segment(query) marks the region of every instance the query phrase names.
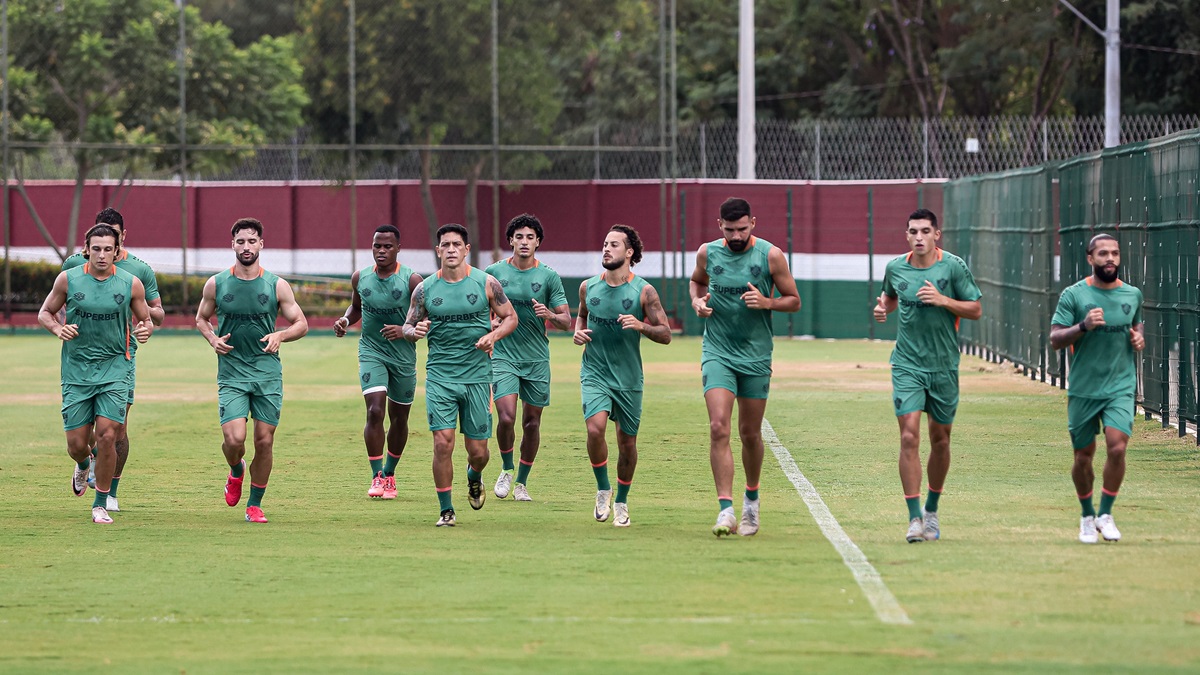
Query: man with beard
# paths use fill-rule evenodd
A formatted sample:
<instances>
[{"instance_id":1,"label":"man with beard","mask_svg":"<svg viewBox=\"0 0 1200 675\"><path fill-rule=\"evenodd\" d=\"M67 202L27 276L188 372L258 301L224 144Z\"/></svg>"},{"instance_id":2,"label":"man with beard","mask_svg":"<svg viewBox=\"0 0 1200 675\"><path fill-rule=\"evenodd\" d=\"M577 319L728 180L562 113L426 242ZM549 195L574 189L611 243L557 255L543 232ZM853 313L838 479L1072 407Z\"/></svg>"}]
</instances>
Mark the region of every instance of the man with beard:
<instances>
[{"instance_id":1,"label":"man with beard","mask_svg":"<svg viewBox=\"0 0 1200 675\"><path fill-rule=\"evenodd\" d=\"M278 351L282 343L298 340L307 333L308 325L289 283L259 266L259 254L263 247L263 225L254 218L242 218L235 222L231 230L236 261L231 268L209 278L204 287L196 318L197 327L218 356L218 396L220 423L223 435L222 451L230 468L224 491L227 505L236 507L240 501L246 468L244 459L248 414L254 417L254 456L249 466L251 488L246 510L246 520L255 523L268 523L261 506L272 468L274 435L280 419L283 396L282 368ZM290 326L276 331L277 315L282 315ZM217 331L210 325L214 312L218 319Z\"/></svg>"},{"instance_id":2,"label":"man with beard","mask_svg":"<svg viewBox=\"0 0 1200 675\"><path fill-rule=\"evenodd\" d=\"M485 271L500 282L515 310L520 323L510 337L496 344L493 362L493 396L498 417L496 431L503 467L494 488L495 495L502 500L511 493L516 501L532 501L527 491L527 480L540 446L540 423L543 410L550 403L549 341L546 336L546 321L559 330L568 330L571 324L571 316L560 275L535 257L543 239L543 226L534 215L522 214L508 222L506 234L514 255L489 266ZM518 393L523 403L520 462L515 481L513 476L516 410Z\"/></svg>"},{"instance_id":3,"label":"man with beard","mask_svg":"<svg viewBox=\"0 0 1200 675\"><path fill-rule=\"evenodd\" d=\"M977 320L982 316L981 294L964 260L937 247L941 234L936 215L926 209L918 209L909 216L905 235L912 252L887 262L881 292L873 312L876 322L885 322L890 313L900 308L900 324L891 358L894 411L899 424L901 437L899 472L910 519L905 539L910 543L940 539L938 504L950 466L950 437L959 397L958 372L959 359L958 326L961 318ZM925 506L921 508L920 412L927 412L930 443L928 466L928 494Z\"/></svg>"},{"instance_id":4,"label":"man with beard","mask_svg":"<svg viewBox=\"0 0 1200 675\"><path fill-rule=\"evenodd\" d=\"M693 309L700 318L706 318L701 363L702 383L710 424L710 461L719 503L719 512L712 532L719 537L736 533L752 537L759 529L759 487L764 451L761 429L770 386L773 346L772 311L797 312L802 304L785 254L777 247L752 235L755 225L747 200L731 197L721 205L718 224L722 237L700 247L689 286ZM746 481L740 526L734 514L732 493L734 465L730 442L732 412L735 399L738 405L742 463Z\"/></svg>"},{"instance_id":5,"label":"man with beard","mask_svg":"<svg viewBox=\"0 0 1200 675\"><path fill-rule=\"evenodd\" d=\"M416 350L414 344L403 339L402 327L413 290L423 279L409 267L398 263L400 231L390 223L376 229L372 245L375 265L352 273L352 302L344 315L336 320L333 327L336 337L344 337L348 327L361 319L363 323L359 344L359 377L368 417L363 432L372 479L367 495L372 498L393 499L397 497L395 471L408 439L408 421L416 385ZM385 408L392 427L386 434L387 453L386 462L384 456L385 433L383 424Z\"/></svg>"},{"instance_id":6,"label":"man with beard","mask_svg":"<svg viewBox=\"0 0 1200 675\"><path fill-rule=\"evenodd\" d=\"M642 335L660 344L671 343L671 331L657 291L643 279L634 275L630 269L642 259L643 246L637 231L629 226L618 224L609 229L603 245L602 262L605 272L583 282L580 286L578 320L573 342L585 347L581 365L582 404L587 433L587 450L597 483L594 518L604 523L610 516L609 501L613 494L607 471L608 448L605 436L609 418L615 422L618 448L618 486L611 510L615 527L628 527L630 523L627 499L637 462L637 438L642 412L643 373L640 345Z\"/></svg>"},{"instance_id":7,"label":"man with beard","mask_svg":"<svg viewBox=\"0 0 1200 675\"><path fill-rule=\"evenodd\" d=\"M1094 270L1092 275L1063 290L1053 318L1050 336L1052 349L1058 350L1071 347L1068 395L1068 427L1074 451L1072 475L1082 510L1079 540L1083 543L1097 543L1097 531L1107 541L1119 541L1121 536L1112 518L1112 507L1124 477L1126 448L1132 429L1137 381L1136 360L1145 345L1142 316L1143 292L1119 279L1120 254L1118 242L1111 235L1099 234L1090 239L1087 249L1087 260ZM1098 512L1093 506L1095 438L1103 423L1107 454L1103 472L1102 493Z\"/></svg>"}]
</instances>

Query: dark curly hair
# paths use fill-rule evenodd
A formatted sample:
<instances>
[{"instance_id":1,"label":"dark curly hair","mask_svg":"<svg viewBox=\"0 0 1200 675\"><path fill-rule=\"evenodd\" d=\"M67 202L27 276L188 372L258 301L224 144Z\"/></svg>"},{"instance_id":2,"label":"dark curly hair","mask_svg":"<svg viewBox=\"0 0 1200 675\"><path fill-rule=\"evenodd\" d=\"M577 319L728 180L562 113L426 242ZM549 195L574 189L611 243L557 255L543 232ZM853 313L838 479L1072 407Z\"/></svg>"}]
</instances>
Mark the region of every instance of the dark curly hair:
<instances>
[{"instance_id":1,"label":"dark curly hair","mask_svg":"<svg viewBox=\"0 0 1200 675\"><path fill-rule=\"evenodd\" d=\"M537 236L539 244L544 241L543 228L538 218L534 215L526 213L522 213L509 221L506 231L506 239L511 240L515 231L524 228L529 228L533 230Z\"/></svg>"},{"instance_id":2,"label":"dark curly hair","mask_svg":"<svg viewBox=\"0 0 1200 675\"><path fill-rule=\"evenodd\" d=\"M615 224L610 228L610 232L614 231L623 233L626 237L628 246L633 249L633 255L630 262L631 267L635 265L642 260L643 244L637 231L632 227L622 224Z\"/></svg>"}]
</instances>

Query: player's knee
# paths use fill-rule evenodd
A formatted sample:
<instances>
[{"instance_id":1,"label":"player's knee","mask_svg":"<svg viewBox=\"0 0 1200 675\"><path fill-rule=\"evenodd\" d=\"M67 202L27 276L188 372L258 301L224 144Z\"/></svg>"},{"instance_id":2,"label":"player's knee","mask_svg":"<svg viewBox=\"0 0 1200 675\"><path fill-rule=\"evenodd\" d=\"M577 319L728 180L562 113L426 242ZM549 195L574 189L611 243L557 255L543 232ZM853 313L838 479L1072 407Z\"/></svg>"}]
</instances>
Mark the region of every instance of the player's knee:
<instances>
[{"instance_id":1,"label":"player's knee","mask_svg":"<svg viewBox=\"0 0 1200 675\"><path fill-rule=\"evenodd\" d=\"M909 430L902 430L901 435L901 442L902 450L906 450L914 452L917 450L920 440L920 433Z\"/></svg>"},{"instance_id":2,"label":"player's knee","mask_svg":"<svg viewBox=\"0 0 1200 675\"><path fill-rule=\"evenodd\" d=\"M497 416L498 424L504 427L508 427L510 428L514 426L516 417L515 410L511 410L497 408Z\"/></svg>"},{"instance_id":3,"label":"player's knee","mask_svg":"<svg viewBox=\"0 0 1200 675\"><path fill-rule=\"evenodd\" d=\"M1108 459L1114 461L1122 461L1125 459L1127 443L1126 441L1120 441L1120 442L1109 444L1106 449Z\"/></svg>"},{"instance_id":4,"label":"player's knee","mask_svg":"<svg viewBox=\"0 0 1200 675\"><path fill-rule=\"evenodd\" d=\"M367 424L371 426L383 425L385 411L382 405L376 404L369 404L367 407L367 415L366 413Z\"/></svg>"},{"instance_id":5,"label":"player's knee","mask_svg":"<svg viewBox=\"0 0 1200 675\"><path fill-rule=\"evenodd\" d=\"M725 419L712 419L710 422L710 439L720 441L729 439L731 432L731 424L729 420Z\"/></svg>"},{"instance_id":6,"label":"player's knee","mask_svg":"<svg viewBox=\"0 0 1200 675\"><path fill-rule=\"evenodd\" d=\"M540 427L540 416L536 417L532 416L525 416L522 421L522 426L523 432L527 434L539 431Z\"/></svg>"}]
</instances>

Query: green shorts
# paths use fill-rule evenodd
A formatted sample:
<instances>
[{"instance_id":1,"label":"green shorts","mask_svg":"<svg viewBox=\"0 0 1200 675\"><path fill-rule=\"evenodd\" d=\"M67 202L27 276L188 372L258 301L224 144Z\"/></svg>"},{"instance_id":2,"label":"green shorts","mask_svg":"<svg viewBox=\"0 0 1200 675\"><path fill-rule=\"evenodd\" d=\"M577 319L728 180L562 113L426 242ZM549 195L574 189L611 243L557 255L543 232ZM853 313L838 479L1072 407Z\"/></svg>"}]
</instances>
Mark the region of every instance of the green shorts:
<instances>
[{"instance_id":1,"label":"green shorts","mask_svg":"<svg viewBox=\"0 0 1200 675\"><path fill-rule=\"evenodd\" d=\"M466 437L473 440L489 439L492 435L491 388L489 383L446 383L428 379L425 387L426 393L426 405L430 431L453 430L457 425Z\"/></svg>"},{"instance_id":2,"label":"green shorts","mask_svg":"<svg viewBox=\"0 0 1200 675\"><path fill-rule=\"evenodd\" d=\"M380 359L359 357L359 374L363 395L386 390L388 399L396 403L407 405L413 403L416 384L416 377L415 372L405 373L394 364L387 363Z\"/></svg>"},{"instance_id":3,"label":"green shorts","mask_svg":"<svg viewBox=\"0 0 1200 675\"><path fill-rule=\"evenodd\" d=\"M127 405L132 405L134 402L134 392L136 385L136 357L135 355L130 364L130 370L127 379L128 394L127 397Z\"/></svg>"},{"instance_id":4,"label":"green shorts","mask_svg":"<svg viewBox=\"0 0 1200 675\"><path fill-rule=\"evenodd\" d=\"M519 398L527 404L536 407L547 407L550 402L550 368L548 362L510 362L497 359L493 361L493 398L498 399L514 394L519 394Z\"/></svg>"},{"instance_id":5,"label":"green shorts","mask_svg":"<svg viewBox=\"0 0 1200 675\"><path fill-rule=\"evenodd\" d=\"M64 430L68 431L92 424L98 416L124 424L126 416L128 392L126 379L117 382L91 385L77 384L62 384L62 413Z\"/></svg>"},{"instance_id":6,"label":"green shorts","mask_svg":"<svg viewBox=\"0 0 1200 675\"><path fill-rule=\"evenodd\" d=\"M1068 429L1071 437L1073 449L1080 450L1091 444L1100 430L1100 424L1120 430L1128 436L1132 435L1133 418L1135 411L1135 399L1133 393L1106 399L1097 399L1068 395Z\"/></svg>"},{"instance_id":7,"label":"green shorts","mask_svg":"<svg viewBox=\"0 0 1200 675\"><path fill-rule=\"evenodd\" d=\"M702 361L701 367L702 375L702 385L705 393L714 388L719 388L727 390L735 394L737 398L767 399L769 394L771 375L756 375L736 370L721 361L713 360Z\"/></svg>"},{"instance_id":8,"label":"green shorts","mask_svg":"<svg viewBox=\"0 0 1200 675\"><path fill-rule=\"evenodd\" d=\"M610 419L618 423L621 431L630 436L637 436L642 412L643 391L616 390L592 381L584 380L581 387L583 414L585 420L600 412L608 412Z\"/></svg>"},{"instance_id":9,"label":"green shorts","mask_svg":"<svg viewBox=\"0 0 1200 675\"><path fill-rule=\"evenodd\" d=\"M936 423L948 425L953 423L959 400L958 370L931 372L912 370L892 365L893 400L896 417L923 410Z\"/></svg>"},{"instance_id":10,"label":"green shorts","mask_svg":"<svg viewBox=\"0 0 1200 675\"><path fill-rule=\"evenodd\" d=\"M276 379L259 382L218 382L218 396L220 423L224 424L235 419L245 419L249 415L255 420L274 426L278 426L280 418L283 399L283 388L282 379Z\"/></svg>"}]
</instances>

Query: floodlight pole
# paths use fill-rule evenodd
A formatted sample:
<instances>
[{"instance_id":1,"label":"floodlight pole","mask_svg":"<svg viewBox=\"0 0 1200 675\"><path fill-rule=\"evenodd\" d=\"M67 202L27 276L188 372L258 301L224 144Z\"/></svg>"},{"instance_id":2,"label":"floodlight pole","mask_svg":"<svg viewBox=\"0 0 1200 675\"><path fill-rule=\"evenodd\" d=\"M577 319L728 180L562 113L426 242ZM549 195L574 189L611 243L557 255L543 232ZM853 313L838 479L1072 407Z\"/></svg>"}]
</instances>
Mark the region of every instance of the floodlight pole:
<instances>
[{"instance_id":1,"label":"floodlight pole","mask_svg":"<svg viewBox=\"0 0 1200 675\"><path fill-rule=\"evenodd\" d=\"M0 76L3 80L1 121L2 127L2 166L4 186L2 199L4 240L5 253L4 260L4 319L11 322L12 306L11 273L11 237L9 171L9 89L8 66L9 61L8 46L8 0L1 0L0 5L2 27L0 27Z\"/></svg>"},{"instance_id":2,"label":"floodlight pole","mask_svg":"<svg viewBox=\"0 0 1200 675\"><path fill-rule=\"evenodd\" d=\"M492 55L491 72L492 121L492 145L491 152L492 174L492 237L493 241L492 262L497 262L501 259L500 244L500 231L499 154L499 83L498 60L498 0L491 0L491 19Z\"/></svg>"},{"instance_id":3,"label":"floodlight pole","mask_svg":"<svg viewBox=\"0 0 1200 675\"><path fill-rule=\"evenodd\" d=\"M1105 66L1105 148L1120 145L1120 39L1119 20L1120 4L1119 0L1106 0L1106 30L1102 30L1067 0L1058 0L1090 28L1105 40L1106 53Z\"/></svg>"},{"instance_id":4,"label":"floodlight pole","mask_svg":"<svg viewBox=\"0 0 1200 675\"><path fill-rule=\"evenodd\" d=\"M179 85L179 97L180 119L179 126L180 142L179 173L181 182L180 197L181 266L182 278L181 299L183 312L187 312L189 304L187 255L188 251L188 232L187 169L187 142L186 131L187 127L186 98L186 33L185 10L186 0L175 0L179 13L179 28L177 56L177 66Z\"/></svg>"},{"instance_id":5,"label":"floodlight pole","mask_svg":"<svg viewBox=\"0 0 1200 675\"><path fill-rule=\"evenodd\" d=\"M754 0L740 0L739 23L738 76L738 180L755 180L756 148L756 129L754 47L755 34L754 29Z\"/></svg>"},{"instance_id":6,"label":"floodlight pole","mask_svg":"<svg viewBox=\"0 0 1200 675\"><path fill-rule=\"evenodd\" d=\"M356 256L357 246L357 197L356 104L356 0L350 0L348 4L348 85L350 176L349 210L351 274L357 270Z\"/></svg>"}]
</instances>

